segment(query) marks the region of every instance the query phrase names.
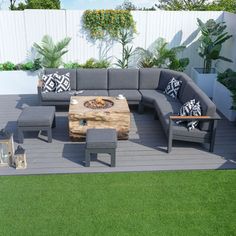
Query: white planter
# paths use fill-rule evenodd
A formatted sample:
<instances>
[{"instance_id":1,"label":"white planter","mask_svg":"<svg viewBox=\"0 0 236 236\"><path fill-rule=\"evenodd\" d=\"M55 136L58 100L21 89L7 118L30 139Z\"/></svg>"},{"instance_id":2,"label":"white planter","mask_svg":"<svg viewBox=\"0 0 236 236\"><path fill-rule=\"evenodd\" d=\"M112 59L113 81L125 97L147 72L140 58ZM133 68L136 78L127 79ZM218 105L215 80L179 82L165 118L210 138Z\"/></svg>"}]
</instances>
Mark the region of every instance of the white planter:
<instances>
[{"instance_id":1,"label":"white planter","mask_svg":"<svg viewBox=\"0 0 236 236\"><path fill-rule=\"evenodd\" d=\"M35 94L37 93L37 89L38 77L39 71L32 72L28 71L0 71L0 95L15 94Z\"/></svg>"},{"instance_id":2,"label":"white planter","mask_svg":"<svg viewBox=\"0 0 236 236\"><path fill-rule=\"evenodd\" d=\"M214 86L217 79L217 75L216 73L204 74L202 68L192 68L191 71L191 77L193 80L198 86L200 88L208 95L208 97L212 98L213 96ZM214 68L213 70L215 71Z\"/></svg>"},{"instance_id":3,"label":"white planter","mask_svg":"<svg viewBox=\"0 0 236 236\"><path fill-rule=\"evenodd\" d=\"M232 94L230 90L228 89L223 85L220 82L216 81L214 89L213 100L213 101L216 105L217 109L222 113L223 113L226 118L230 121L236 121L236 111L231 109L233 103Z\"/></svg>"}]
</instances>

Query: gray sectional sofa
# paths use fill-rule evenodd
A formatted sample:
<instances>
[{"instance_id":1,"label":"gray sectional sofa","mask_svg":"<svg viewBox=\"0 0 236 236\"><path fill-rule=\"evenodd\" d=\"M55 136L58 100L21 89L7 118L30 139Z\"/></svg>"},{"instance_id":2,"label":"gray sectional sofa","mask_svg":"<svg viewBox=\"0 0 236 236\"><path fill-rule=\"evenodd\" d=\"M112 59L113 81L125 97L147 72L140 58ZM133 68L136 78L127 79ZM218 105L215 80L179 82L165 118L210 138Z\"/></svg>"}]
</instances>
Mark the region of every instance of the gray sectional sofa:
<instances>
[{"instance_id":1,"label":"gray sectional sofa","mask_svg":"<svg viewBox=\"0 0 236 236\"><path fill-rule=\"evenodd\" d=\"M183 73L166 69L150 68L145 68L141 69L55 69L46 69L43 73L49 74L57 71L60 75L70 71L71 91L59 93L50 92L43 94L41 86L38 86L38 93L40 105L69 105L70 97L79 91L84 91L78 96L116 96L122 93L126 98L129 104L139 104L139 112L143 112L145 106L150 106L155 109L156 115L159 119L161 123L168 140L168 152L171 151L173 140L179 140L204 143L209 143L211 152L213 151L217 121L220 119L216 112L216 105L208 98L206 94L196 86L190 77ZM196 101L200 101L202 116L196 117L181 117L177 115L182 104L194 98ZM176 100L163 93L168 83L173 77L178 80L182 80L182 84ZM176 124L175 120L199 120L199 126L193 130L189 131L185 126Z\"/></svg>"}]
</instances>

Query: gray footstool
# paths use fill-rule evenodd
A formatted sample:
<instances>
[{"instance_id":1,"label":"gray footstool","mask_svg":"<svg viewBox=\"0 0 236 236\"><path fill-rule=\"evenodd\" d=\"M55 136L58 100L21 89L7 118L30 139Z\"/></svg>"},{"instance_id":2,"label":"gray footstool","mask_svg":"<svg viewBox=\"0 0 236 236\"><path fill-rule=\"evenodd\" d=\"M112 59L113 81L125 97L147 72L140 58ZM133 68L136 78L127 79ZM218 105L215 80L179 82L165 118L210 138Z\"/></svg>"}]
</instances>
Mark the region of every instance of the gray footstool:
<instances>
[{"instance_id":1,"label":"gray footstool","mask_svg":"<svg viewBox=\"0 0 236 236\"><path fill-rule=\"evenodd\" d=\"M55 107L53 106L31 106L33 107L28 107L24 108L17 121L18 137L18 139L19 143L23 143L24 139L23 131L47 131L48 138L48 142L51 143L52 141L52 128L56 127L55 116Z\"/></svg>"},{"instance_id":2,"label":"gray footstool","mask_svg":"<svg viewBox=\"0 0 236 236\"><path fill-rule=\"evenodd\" d=\"M86 135L86 139L85 160L85 166L88 167L90 166L90 162L91 154L106 153L110 154L111 158L111 167L115 167L116 163L116 156L117 138L117 134L115 129L88 129Z\"/></svg>"}]
</instances>

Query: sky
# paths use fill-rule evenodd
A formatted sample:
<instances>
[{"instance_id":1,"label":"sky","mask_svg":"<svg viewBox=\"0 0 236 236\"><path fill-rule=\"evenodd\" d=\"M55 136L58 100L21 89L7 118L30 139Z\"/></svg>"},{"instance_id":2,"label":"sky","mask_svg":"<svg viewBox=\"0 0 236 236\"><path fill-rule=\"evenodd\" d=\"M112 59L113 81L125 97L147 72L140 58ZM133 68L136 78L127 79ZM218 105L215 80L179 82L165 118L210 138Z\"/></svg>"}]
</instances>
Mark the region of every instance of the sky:
<instances>
[{"instance_id":1,"label":"sky","mask_svg":"<svg viewBox=\"0 0 236 236\"><path fill-rule=\"evenodd\" d=\"M61 0L61 8L64 9L77 9L81 10L88 9L113 9L118 5L119 5L123 3L123 0ZM158 2L158 0L132 0L132 1L136 6L141 7L150 7L154 5L154 4ZM2 9L7 9L9 5L9 1L7 0L0 0L0 3L3 2L2 7ZM16 1L19 2L19 1L20 0ZM24 2L24 0L21 1Z\"/></svg>"},{"instance_id":2,"label":"sky","mask_svg":"<svg viewBox=\"0 0 236 236\"><path fill-rule=\"evenodd\" d=\"M123 3L123 0L61 0L61 4L62 8L67 9L83 9L112 9L119 5ZM157 3L157 0L132 0L132 1L136 6L141 7L150 7Z\"/></svg>"}]
</instances>

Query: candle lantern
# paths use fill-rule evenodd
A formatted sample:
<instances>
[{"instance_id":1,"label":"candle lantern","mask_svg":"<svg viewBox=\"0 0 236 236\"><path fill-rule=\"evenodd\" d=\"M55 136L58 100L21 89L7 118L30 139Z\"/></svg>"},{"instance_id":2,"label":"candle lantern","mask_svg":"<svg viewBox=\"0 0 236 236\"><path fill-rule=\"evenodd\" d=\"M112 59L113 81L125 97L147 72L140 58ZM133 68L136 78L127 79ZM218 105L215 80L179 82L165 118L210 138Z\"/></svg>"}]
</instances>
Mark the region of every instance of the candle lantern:
<instances>
[{"instance_id":1,"label":"candle lantern","mask_svg":"<svg viewBox=\"0 0 236 236\"><path fill-rule=\"evenodd\" d=\"M25 149L24 149L19 145L16 150L14 156L14 165L16 169L25 169L27 167L26 156Z\"/></svg>"},{"instance_id":2,"label":"candle lantern","mask_svg":"<svg viewBox=\"0 0 236 236\"><path fill-rule=\"evenodd\" d=\"M3 129L1 130L0 131L0 166L11 166L12 164L13 155L14 151L13 152L14 148L13 135L5 130Z\"/></svg>"}]
</instances>

